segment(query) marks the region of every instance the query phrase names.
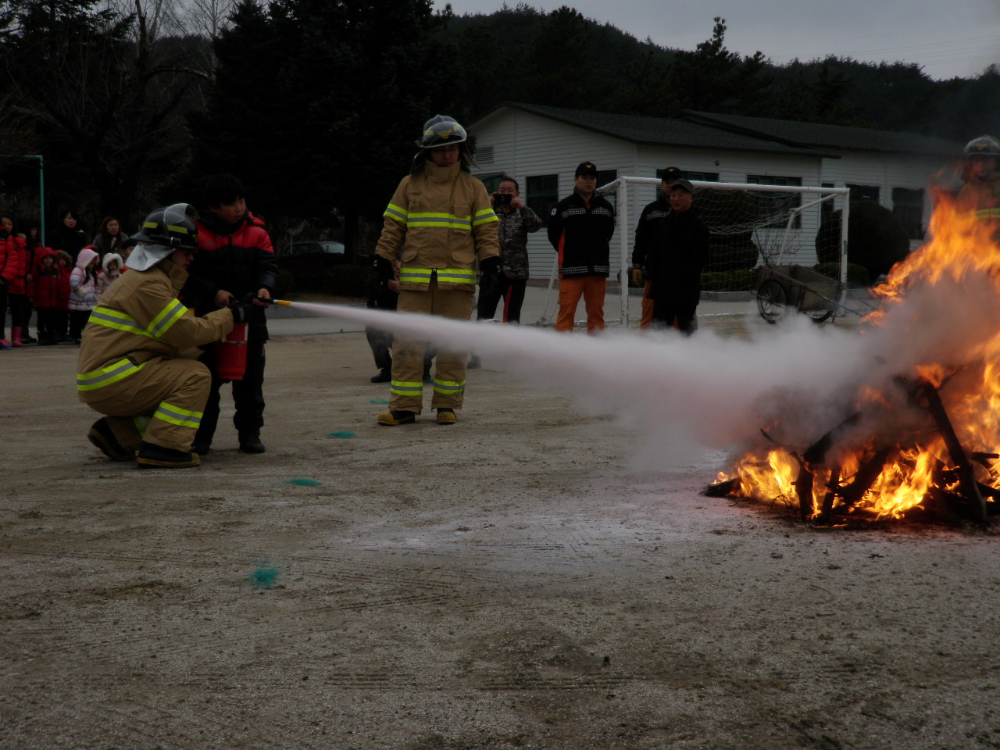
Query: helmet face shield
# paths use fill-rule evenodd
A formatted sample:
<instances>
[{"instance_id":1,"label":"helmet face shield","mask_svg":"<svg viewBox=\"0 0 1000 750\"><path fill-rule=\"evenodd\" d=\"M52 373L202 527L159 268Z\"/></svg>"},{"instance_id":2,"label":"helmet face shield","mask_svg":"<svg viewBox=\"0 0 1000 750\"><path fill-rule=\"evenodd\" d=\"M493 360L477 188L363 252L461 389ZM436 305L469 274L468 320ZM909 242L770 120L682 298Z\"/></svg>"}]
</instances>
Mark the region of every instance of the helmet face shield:
<instances>
[{"instance_id":1,"label":"helmet face shield","mask_svg":"<svg viewBox=\"0 0 1000 750\"><path fill-rule=\"evenodd\" d=\"M194 251L198 250L196 220L199 216L192 204L178 203L166 207L153 210L146 218L139 233L133 236L140 242L174 248L180 248Z\"/></svg>"},{"instance_id":2,"label":"helmet face shield","mask_svg":"<svg viewBox=\"0 0 1000 750\"><path fill-rule=\"evenodd\" d=\"M964 153L966 157L973 157L977 156L986 157L1000 157L1000 140L990 136L985 135L974 139L967 144L964 149Z\"/></svg>"},{"instance_id":3,"label":"helmet face shield","mask_svg":"<svg viewBox=\"0 0 1000 750\"><path fill-rule=\"evenodd\" d=\"M438 115L426 122L423 127L423 135L417 146L423 149L430 149L438 147L461 143L467 141L467 134L464 128L452 118L444 115Z\"/></svg>"}]
</instances>

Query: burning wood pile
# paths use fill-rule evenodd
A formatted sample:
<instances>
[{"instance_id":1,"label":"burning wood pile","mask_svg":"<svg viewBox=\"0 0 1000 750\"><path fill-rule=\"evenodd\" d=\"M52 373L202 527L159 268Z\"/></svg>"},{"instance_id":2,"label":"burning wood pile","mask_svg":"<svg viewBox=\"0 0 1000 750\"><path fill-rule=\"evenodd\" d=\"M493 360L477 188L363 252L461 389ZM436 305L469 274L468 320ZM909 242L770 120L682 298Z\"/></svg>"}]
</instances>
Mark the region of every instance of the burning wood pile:
<instances>
[{"instance_id":1,"label":"burning wood pile","mask_svg":"<svg viewBox=\"0 0 1000 750\"><path fill-rule=\"evenodd\" d=\"M851 383L817 399L825 403L794 409L794 399L777 395L766 413L760 440L743 451L731 470L706 489L707 495L749 498L796 508L804 520L825 524L842 524L878 519L974 520L981 523L1000 513L1000 249L996 224L958 213L953 205L943 201L931 222L931 240L892 270L887 281L875 290L881 301L880 309L863 319L859 333L868 370Z\"/></svg>"}]
</instances>

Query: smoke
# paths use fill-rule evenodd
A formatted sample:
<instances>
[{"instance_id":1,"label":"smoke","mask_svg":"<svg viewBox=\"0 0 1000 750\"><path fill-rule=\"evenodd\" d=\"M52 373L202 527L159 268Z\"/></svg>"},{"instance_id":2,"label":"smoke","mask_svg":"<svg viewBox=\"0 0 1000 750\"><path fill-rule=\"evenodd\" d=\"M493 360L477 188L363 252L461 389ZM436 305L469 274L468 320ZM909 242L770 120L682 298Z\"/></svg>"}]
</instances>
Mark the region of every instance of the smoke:
<instances>
[{"instance_id":1,"label":"smoke","mask_svg":"<svg viewBox=\"0 0 1000 750\"><path fill-rule=\"evenodd\" d=\"M706 329L688 338L671 331L655 333L609 330L600 336L568 335L542 329L479 324L431 316L396 313L324 304L295 303L296 307L404 333L416 339L434 342L440 348L472 350L496 367L512 373L539 387L575 397L582 411L603 410L616 415L638 432L641 449L636 460L640 468L668 468L686 464L706 448L725 450L757 438L770 405L807 413L819 435L842 418L843 403L827 407L830 394L843 393L848 405L862 375L868 371L870 355L859 344L857 331L817 326L803 316L767 330L749 341L723 338Z\"/></svg>"},{"instance_id":2,"label":"smoke","mask_svg":"<svg viewBox=\"0 0 1000 750\"><path fill-rule=\"evenodd\" d=\"M924 263L918 267L934 277L911 284L904 295L883 306L878 324L847 328L814 325L806 316L794 316L745 340L723 337L704 329L687 338L672 330L653 333L609 329L599 336L569 335L545 329L481 324L432 316L396 313L326 304L295 303L296 307L400 332L446 349L473 351L498 368L514 374L537 387L574 397L581 412L610 412L638 433L637 447L632 452L636 468L668 469L684 466L709 449L738 452L761 440L760 428L773 429L772 438L801 451L855 412L860 391L867 388L897 402L877 417L885 420L887 413L897 424L871 424L872 414L857 429L884 433L903 428L911 418L895 380L899 376L914 378L920 365L934 364L953 371L988 357L1000 327L1000 302L992 266L947 274L947 264Z\"/></svg>"}]
</instances>

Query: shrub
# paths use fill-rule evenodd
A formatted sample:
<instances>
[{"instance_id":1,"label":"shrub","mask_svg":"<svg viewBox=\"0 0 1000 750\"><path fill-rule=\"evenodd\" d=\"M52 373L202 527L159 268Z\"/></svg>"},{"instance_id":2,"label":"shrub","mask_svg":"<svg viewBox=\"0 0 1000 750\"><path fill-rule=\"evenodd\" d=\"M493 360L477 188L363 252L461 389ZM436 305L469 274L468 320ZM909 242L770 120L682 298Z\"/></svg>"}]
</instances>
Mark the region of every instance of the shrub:
<instances>
[{"instance_id":1,"label":"shrub","mask_svg":"<svg viewBox=\"0 0 1000 750\"><path fill-rule=\"evenodd\" d=\"M909 240L905 230L898 218L889 210L877 203L851 203L848 233L848 256L852 264L863 266L871 279L888 272L892 265L906 257L909 252ZM839 233L842 211L832 212L819 228L815 243L819 263L840 262Z\"/></svg>"}]
</instances>

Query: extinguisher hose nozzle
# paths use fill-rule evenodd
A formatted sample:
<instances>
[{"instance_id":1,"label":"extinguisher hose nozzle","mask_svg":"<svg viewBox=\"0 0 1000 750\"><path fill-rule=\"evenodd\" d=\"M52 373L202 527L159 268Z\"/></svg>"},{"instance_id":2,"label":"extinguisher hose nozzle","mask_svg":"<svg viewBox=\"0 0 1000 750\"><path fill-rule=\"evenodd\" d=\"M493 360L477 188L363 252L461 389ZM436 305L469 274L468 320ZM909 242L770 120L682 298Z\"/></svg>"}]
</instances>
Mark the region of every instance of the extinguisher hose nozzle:
<instances>
[{"instance_id":1,"label":"extinguisher hose nozzle","mask_svg":"<svg viewBox=\"0 0 1000 750\"><path fill-rule=\"evenodd\" d=\"M274 299L270 299L258 298L258 301L267 304L271 304L289 307L292 305L292 301Z\"/></svg>"}]
</instances>

